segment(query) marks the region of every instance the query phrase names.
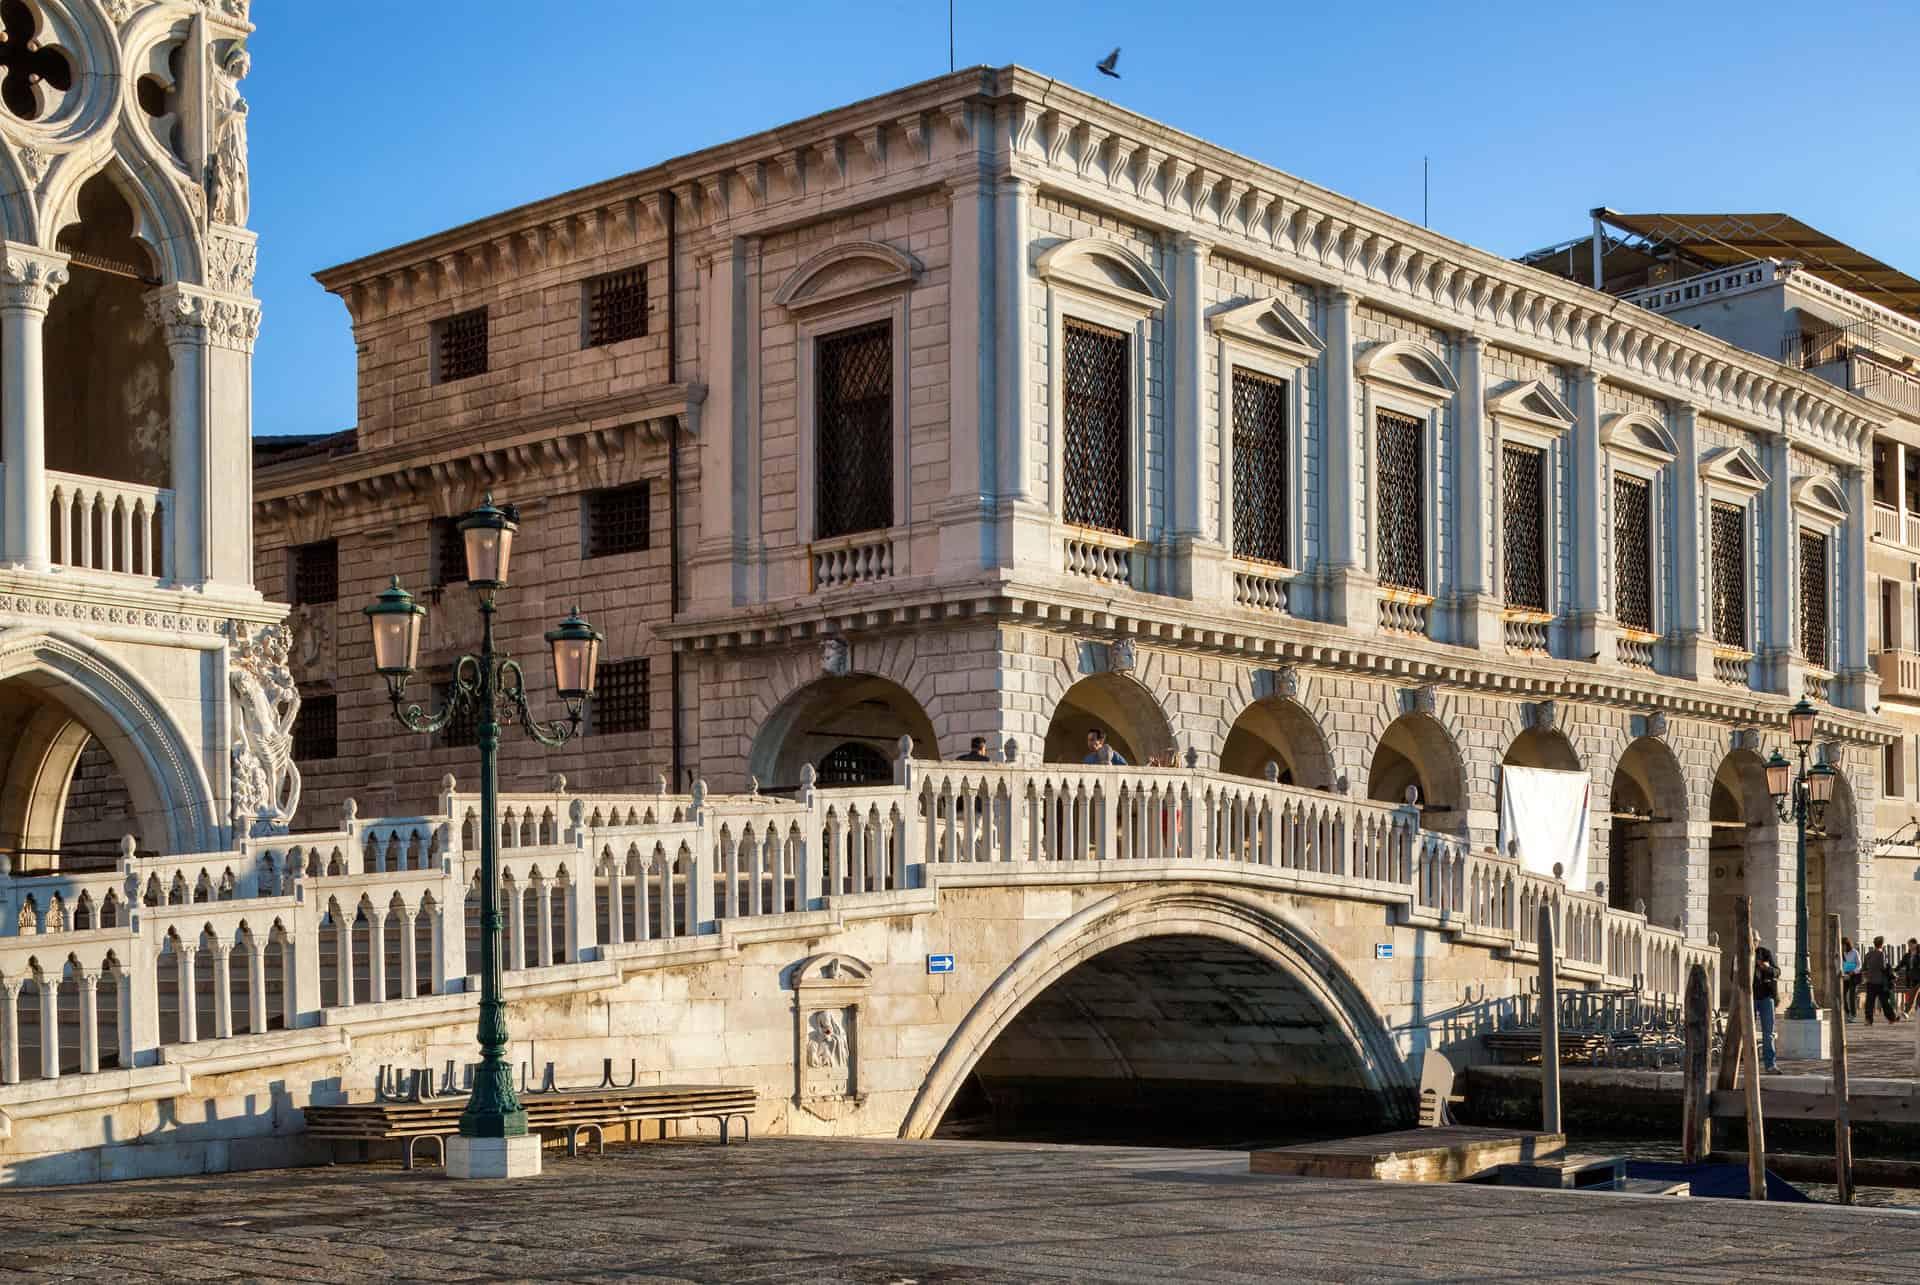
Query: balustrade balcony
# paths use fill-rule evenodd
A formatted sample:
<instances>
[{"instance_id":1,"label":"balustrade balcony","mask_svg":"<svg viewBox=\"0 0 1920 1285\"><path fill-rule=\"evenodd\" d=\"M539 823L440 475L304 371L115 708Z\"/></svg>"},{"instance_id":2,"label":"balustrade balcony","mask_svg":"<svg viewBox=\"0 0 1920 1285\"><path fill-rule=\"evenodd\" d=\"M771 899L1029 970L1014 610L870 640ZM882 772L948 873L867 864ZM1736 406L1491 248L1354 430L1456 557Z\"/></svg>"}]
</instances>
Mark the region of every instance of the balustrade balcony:
<instances>
[{"instance_id":1,"label":"balustrade balcony","mask_svg":"<svg viewBox=\"0 0 1920 1285\"><path fill-rule=\"evenodd\" d=\"M154 582L173 578L171 524L176 498L171 490L50 471L47 475L49 509L49 559L55 567L106 573Z\"/></svg>"},{"instance_id":2,"label":"balustrade balcony","mask_svg":"<svg viewBox=\"0 0 1920 1285\"><path fill-rule=\"evenodd\" d=\"M1881 695L1888 698L1907 700L1920 699L1920 651L1904 649L1885 649L1878 654L1877 663Z\"/></svg>"}]
</instances>

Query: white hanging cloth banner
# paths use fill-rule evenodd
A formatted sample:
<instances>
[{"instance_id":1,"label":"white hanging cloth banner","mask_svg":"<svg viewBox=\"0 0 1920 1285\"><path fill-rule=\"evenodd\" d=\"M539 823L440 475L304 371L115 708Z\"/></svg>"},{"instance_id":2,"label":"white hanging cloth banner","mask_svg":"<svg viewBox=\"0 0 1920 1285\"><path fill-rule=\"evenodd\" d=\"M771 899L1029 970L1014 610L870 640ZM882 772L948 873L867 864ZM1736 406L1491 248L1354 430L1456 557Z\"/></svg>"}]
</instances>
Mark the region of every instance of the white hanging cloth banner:
<instances>
[{"instance_id":1,"label":"white hanging cloth banner","mask_svg":"<svg viewBox=\"0 0 1920 1285\"><path fill-rule=\"evenodd\" d=\"M1563 866L1566 885L1575 891L1591 891L1589 876L1591 777L1585 772L1503 766L1501 770L1499 851L1508 852L1510 840L1517 839L1523 870L1551 876L1556 863Z\"/></svg>"}]
</instances>

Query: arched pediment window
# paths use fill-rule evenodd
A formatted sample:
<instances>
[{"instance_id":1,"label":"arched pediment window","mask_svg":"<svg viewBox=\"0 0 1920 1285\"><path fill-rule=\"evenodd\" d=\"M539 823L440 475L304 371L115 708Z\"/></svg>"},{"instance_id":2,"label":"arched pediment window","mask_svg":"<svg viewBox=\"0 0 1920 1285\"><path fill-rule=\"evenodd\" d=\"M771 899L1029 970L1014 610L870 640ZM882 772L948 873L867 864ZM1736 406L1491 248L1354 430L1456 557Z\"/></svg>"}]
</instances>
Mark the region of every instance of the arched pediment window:
<instances>
[{"instance_id":1,"label":"arched pediment window","mask_svg":"<svg viewBox=\"0 0 1920 1285\"><path fill-rule=\"evenodd\" d=\"M795 312L837 303L869 292L911 288L923 269L915 257L883 242L859 241L836 245L812 257L789 276L773 297L776 304Z\"/></svg>"},{"instance_id":2,"label":"arched pediment window","mask_svg":"<svg viewBox=\"0 0 1920 1285\"><path fill-rule=\"evenodd\" d=\"M1118 243L1089 237L1065 241L1044 251L1035 263L1038 276L1052 284L1067 284L1128 306L1157 311L1171 298L1167 286L1155 270L1126 247Z\"/></svg>"}]
</instances>

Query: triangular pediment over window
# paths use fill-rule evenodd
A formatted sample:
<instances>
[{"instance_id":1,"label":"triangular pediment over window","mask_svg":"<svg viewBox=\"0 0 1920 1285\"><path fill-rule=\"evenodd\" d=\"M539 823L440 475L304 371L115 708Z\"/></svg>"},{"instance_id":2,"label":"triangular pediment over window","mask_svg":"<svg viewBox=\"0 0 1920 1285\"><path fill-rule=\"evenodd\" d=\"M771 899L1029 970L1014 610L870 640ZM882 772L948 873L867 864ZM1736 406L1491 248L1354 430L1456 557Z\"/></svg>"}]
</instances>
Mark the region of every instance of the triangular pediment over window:
<instances>
[{"instance_id":1,"label":"triangular pediment over window","mask_svg":"<svg viewBox=\"0 0 1920 1285\"><path fill-rule=\"evenodd\" d=\"M1574 423L1574 413L1554 391L1540 380L1525 380L1508 384L1488 398L1487 411L1492 416L1525 422L1555 432L1563 431Z\"/></svg>"},{"instance_id":2,"label":"triangular pediment over window","mask_svg":"<svg viewBox=\"0 0 1920 1285\"><path fill-rule=\"evenodd\" d=\"M1700 467L1701 477L1710 482L1715 482L1746 492L1758 492L1770 484L1771 478L1745 448L1727 446L1715 449L1702 456Z\"/></svg>"},{"instance_id":3,"label":"triangular pediment over window","mask_svg":"<svg viewBox=\"0 0 1920 1285\"><path fill-rule=\"evenodd\" d=\"M1276 299L1265 299L1236 306L1213 314L1208 323L1214 334L1280 353L1304 362L1316 359L1326 346L1303 321Z\"/></svg>"},{"instance_id":4,"label":"triangular pediment over window","mask_svg":"<svg viewBox=\"0 0 1920 1285\"><path fill-rule=\"evenodd\" d=\"M1795 480L1792 490L1793 504L1803 515L1836 524L1846 519L1850 510L1844 494L1835 479L1821 475L1804 475Z\"/></svg>"},{"instance_id":5,"label":"triangular pediment over window","mask_svg":"<svg viewBox=\"0 0 1920 1285\"><path fill-rule=\"evenodd\" d=\"M1651 414L1637 411L1610 415L1602 421L1600 438L1603 446L1656 463L1670 463L1678 454L1677 445L1663 423Z\"/></svg>"},{"instance_id":6,"label":"triangular pediment over window","mask_svg":"<svg viewBox=\"0 0 1920 1285\"><path fill-rule=\"evenodd\" d=\"M874 291L909 287L921 271L921 264L911 255L878 241L856 241L833 246L803 263L775 293L775 304L799 312Z\"/></svg>"},{"instance_id":7,"label":"triangular pediment over window","mask_svg":"<svg viewBox=\"0 0 1920 1285\"><path fill-rule=\"evenodd\" d=\"M1444 361L1422 346L1405 340L1377 344L1365 350L1356 363L1356 374L1360 380L1389 386L1435 404L1450 400L1458 389L1457 380Z\"/></svg>"}]
</instances>

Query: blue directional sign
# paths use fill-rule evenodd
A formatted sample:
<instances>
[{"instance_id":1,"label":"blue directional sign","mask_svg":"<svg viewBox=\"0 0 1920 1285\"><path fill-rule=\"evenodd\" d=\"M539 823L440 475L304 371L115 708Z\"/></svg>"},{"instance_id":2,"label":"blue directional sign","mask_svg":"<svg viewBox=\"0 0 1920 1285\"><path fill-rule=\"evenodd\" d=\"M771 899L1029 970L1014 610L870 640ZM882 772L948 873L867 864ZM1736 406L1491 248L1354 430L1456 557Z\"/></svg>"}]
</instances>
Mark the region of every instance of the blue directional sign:
<instances>
[{"instance_id":1,"label":"blue directional sign","mask_svg":"<svg viewBox=\"0 0 1920 1285\"><path fill-rule=\"evenodd\" d=\"M1375 945L1375 958L1378 960L1386 960L1393 958L1393 945L1390 943L1381 943Z\"/></svg>"},{"instance_id":2,"label":"blue directional sign","mask_svg":"<svg viewBox=\"0 0 1920 1285\"><path fill-rule=\"evenodd\" d=\"M955 968L955 956L951 954L931 954L926 957L927 974L944 974L953 972Z\"/></svg>"}]
</instances>

